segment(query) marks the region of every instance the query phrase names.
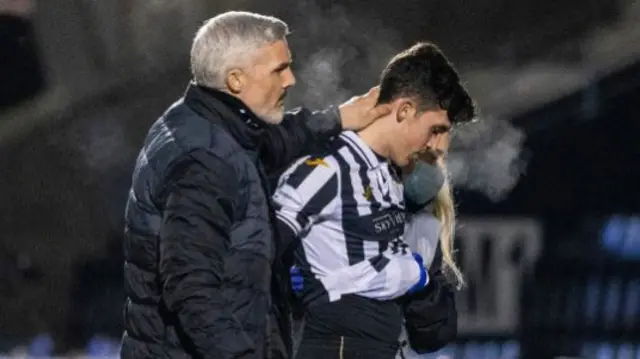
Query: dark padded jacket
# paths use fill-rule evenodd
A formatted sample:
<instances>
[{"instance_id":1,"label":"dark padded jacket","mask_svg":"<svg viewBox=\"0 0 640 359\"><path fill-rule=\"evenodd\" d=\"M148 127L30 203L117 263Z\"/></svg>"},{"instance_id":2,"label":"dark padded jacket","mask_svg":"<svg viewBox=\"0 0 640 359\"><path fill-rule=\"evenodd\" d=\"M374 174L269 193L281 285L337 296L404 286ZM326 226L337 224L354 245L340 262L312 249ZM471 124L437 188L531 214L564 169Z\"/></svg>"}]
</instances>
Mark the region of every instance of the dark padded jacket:
<instances>
[{"instance_id":1,"label":"dark padded jacket","mask_svg":"<svg viewBox=\"0 0 640 359\"><path fill-rule=\"evenodd\" d=\"M412 349L421 354L435 352L452 342L457 337L457 312L455 304L454 289L442 272L442 252L438 243L435 256L429 271L430 283L421 291L403 298L403 305L405 320L405 326L407 331L409 342L400 345L410 345Z\"/></svg>"},{"instance_id":2,"label":"dark padded jacket","mask_svg":"<svg viewBox=\"0 0 640 359\"><path fill-rule=\"evenodd\" d=\"M313 113L303 110L287 114L281 126L267 125L257 118L241 101L224 93L191 85L183 98L174 104L150 129L136 163L127 205L124 249L125 259L125 288L127 296L124 313L124 333L121 352L122 358L256 358L289 358L291 349L288 270L276 254L277 244L270 202L271 191L267 178L269 172L286 166L318 141L324 141L341 131L337 109Z\"/></svg>"}]
</instances>

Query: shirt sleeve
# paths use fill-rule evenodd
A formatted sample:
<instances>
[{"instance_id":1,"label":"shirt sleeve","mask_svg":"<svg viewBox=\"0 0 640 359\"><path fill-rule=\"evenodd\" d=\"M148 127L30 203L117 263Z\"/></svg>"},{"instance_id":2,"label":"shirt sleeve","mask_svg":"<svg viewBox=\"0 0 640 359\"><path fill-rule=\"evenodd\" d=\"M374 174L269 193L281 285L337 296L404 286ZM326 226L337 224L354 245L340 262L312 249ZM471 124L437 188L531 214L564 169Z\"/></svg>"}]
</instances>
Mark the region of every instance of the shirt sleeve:
<instances>
[{"instance_id":1,"label":"shirt sleeve","mask_svg":"<svg viewBox=\"0 0 640 359\"><path fill-rule=\"evenodd\" d=\"M278 241L277 245L279 253L285 252L293 244L310 228L312 224L328 217L334 212L336 206L338 194L338 178L336 169L325 159L308 157L300 160L288 171L284 173L280 180L273 197L273 201L279 225Z\"/></svg>"},{"instance_id":2,"label":"shirt sleeve","mask_svg":"<svg viewBox=\"0 0 640 359\"><path fill-rule=\"evenodd\" d=\"M425 266L429 268L437 254L440 227L439 220L425 211L411 216L405 227L405 232L402 240L393 243L394 248L370 259L342 269L322 278L323 285L328 292L331 301L339 300L342 295L353 294L379 300L389 300L398 298L406 294L417 283L421 280L421 271L423 271L413 257L412 250L418 253L423 257ZM425 285L429 283L429 276L427 275Z\"/></svg>"},{"instance_id":3,"label":"shirt sleeve","mask_svg":"<svg viewBox=\"0 0 640 359\"><path fill-rule=\"evenodd\" d=\"M398 298L404 295L422 279L421 274L426 270L420 268L420 264L415 260L410 250L405 247L394 254L391 250L364 261L341 269L319 279L328 293L330 301L338 301L343 295L352 294L378 300L390 300ZM427 284L429 279L426 275L423 285Z\"/></svg>"},{"instance_id":4,"label":"shirt sleeve","mask_svg":"<svg viewBox=\"0 0 640 359\"><path fill-rule=\"evenodd\" d=\"M160 258L159 269L162 288L162 299L168 310L176 315L177 324L184 335L184 340L201 358L235 358L251 353L254 349L240 322L229 310L222 289L222 279L224 275L224 259L229 253L230 231L233 221L234 196L238 185L234 172L225 161L203 149L189 153L174 164L160 200L164 205L164 213L160 235Z\"/></svg>"}]
</instances>

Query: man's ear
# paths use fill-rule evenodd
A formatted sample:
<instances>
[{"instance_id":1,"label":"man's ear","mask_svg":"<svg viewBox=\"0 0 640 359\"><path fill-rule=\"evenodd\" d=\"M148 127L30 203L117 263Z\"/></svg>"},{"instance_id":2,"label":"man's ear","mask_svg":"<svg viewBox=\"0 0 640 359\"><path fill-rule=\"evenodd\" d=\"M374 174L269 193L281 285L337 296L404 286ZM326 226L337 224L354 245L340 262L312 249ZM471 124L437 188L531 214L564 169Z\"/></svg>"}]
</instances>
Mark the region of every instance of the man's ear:
<instances>
[{"instance_id":1,"label":"man's ear","mask_svg":"<svg viewBox=\"0 0 640 359\"><path fill-rule=\"evenodd\" d=\"M235 68L230 70L227 74L226 79L226 86L230 93L235 94L241 93L245 86L246 80L246 76L242 70Z\"/></svg>"},{"instance_id":2,"label":"man's ear","mask_svg":"<svg viewBox=\"0 0 640 359\"><path fill-rule=\"evenodd\" d=\"M407 119L412 118L414 117L416 113L416 109L414 104L411 101L403 99L399 102L397 109L396 116L398 122L401 122Z\"/></svg>"}]
</instances>

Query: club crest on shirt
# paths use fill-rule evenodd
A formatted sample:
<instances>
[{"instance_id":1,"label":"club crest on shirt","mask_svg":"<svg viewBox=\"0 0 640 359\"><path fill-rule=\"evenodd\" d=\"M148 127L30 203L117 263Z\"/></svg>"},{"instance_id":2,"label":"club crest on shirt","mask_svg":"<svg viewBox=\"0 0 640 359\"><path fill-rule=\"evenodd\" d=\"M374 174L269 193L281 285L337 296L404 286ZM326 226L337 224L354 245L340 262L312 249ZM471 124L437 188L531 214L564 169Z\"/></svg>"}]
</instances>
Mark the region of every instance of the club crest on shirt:
<instances>
[{"instance_id":1,"label":"club crest on shirt","mask_svg":"<svg viewBox=\"0 0 640 359\"><path fill-rule=\"evenodd\" d=\"M373 193L372 189L370 185L368 185L364 188L363 193L363 197L368 201L374 200L373 199Z\"/></svg>"},{"instance_id":2,"label":"club crest on shirt","mask_svg":"<svg viewBox=\"0 0 640 359\"><path fill-rule=\"evenodd\" d=\"M329 166L326 161L322 158L310 158L306 160L305 159L304 163L309 166L313 167L320 166L329 167Z\"/></svg>"}]
</instances>

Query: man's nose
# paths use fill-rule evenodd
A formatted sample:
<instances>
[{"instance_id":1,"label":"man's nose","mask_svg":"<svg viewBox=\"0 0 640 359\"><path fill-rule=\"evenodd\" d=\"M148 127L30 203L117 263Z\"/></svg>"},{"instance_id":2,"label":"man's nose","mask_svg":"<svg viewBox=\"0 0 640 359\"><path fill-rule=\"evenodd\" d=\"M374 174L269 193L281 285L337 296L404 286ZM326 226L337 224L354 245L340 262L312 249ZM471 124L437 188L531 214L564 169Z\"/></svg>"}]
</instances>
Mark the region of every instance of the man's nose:
<instances>
[{"instance_id":1,"label":"man's nose","mask_svg":"<svg viewBox=\"0 0 640 359\"><path fill-rule=\"evenodd\" d=\"M428 159L428 162L435 162L439 158L443 156L446 150L446 146L445 141L439 140L443 137L439 135L433 135L429 142L427 144L425 154L425 159Z\"/></svg>"},{"instance_id":2,"label":"man's nose","mask_svg":"<svg viewBox=\"0 0 640 359\"><path fill-rule=\"evenodd\" d=\"M428 150L438 154L438 156L441 156L446 152L447 148L447 140L445 139L445 135L441 134L433 134L427 143L427 148Z\"/></svg>"},{"instance_id":3,"label":"man's nose","mask_svg":"<svg viewBox=\"0 0 640 359\"><path fill-rule=\"evenodd\" d=\"M432 151L439 148L440 146L440 140L442 136L439 134L432 134L427 142L427 146L426 146L429 151Z\"/></svg>"},{"instance_id":4,"label":"man's nose","mask_svg":"<svg viewBox=\"0 0 640 359\"><path fill-rule=\"evenodd\" d=\"M296 83L296 79L294 74L292 70L290 69L288 69L285 73L285 77L283 86L285 89L294 86Z\"/></svg>"}]
</instances>

